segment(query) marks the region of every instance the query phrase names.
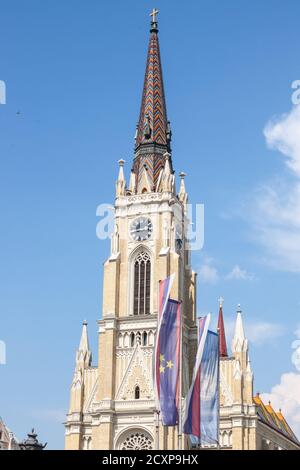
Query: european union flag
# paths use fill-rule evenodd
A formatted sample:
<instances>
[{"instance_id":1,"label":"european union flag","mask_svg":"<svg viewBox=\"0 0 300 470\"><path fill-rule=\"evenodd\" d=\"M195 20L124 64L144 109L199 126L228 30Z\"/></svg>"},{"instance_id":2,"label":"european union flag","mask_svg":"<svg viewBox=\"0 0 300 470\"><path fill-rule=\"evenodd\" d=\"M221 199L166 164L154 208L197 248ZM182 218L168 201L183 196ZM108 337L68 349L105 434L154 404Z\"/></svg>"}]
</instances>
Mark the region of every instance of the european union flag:
<instances>
[{"instance_id":1,"label":"european union flag","mask_svg":"<svg viewBox=\"0 0 300 470\"><path fill-rule=\"evenodd\" d=\"M162 317L157 337L155 381L161 414L162 423L166 426L175 426L178 421L179 384L180 343L181 313L181 303L175 300L169 299Z\"/></svg>"}]
</instances>

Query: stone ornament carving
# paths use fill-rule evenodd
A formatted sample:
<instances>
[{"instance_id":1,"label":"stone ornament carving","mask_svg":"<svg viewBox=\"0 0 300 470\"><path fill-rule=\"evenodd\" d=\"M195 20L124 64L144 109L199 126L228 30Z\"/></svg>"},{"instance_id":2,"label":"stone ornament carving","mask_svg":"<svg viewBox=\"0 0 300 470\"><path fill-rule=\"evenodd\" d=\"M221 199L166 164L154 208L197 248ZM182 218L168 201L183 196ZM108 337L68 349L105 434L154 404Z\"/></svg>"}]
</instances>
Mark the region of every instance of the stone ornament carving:
<instances>
[{"instance_id":1,"label":"stone ornament carving","mask_svg":"<svg viewBox=\"0 0 300 470\"><path fill-rule=\"evenodd\" d=\"M146 372L147 368L144 360L145 354L138 343L134 352L131 360L124 375L119 389L117 393L117 399L128 400L132 400L134 397L134 391L137 384L140 388L140 399L151 399L153 395L153 390L152 385L148 376Z\"/></svg>"},{"instance_id":2,"label":"stone ornament carving","mask_svg":"<svg viewBox=\"0 0 300 470\"><path fill-rule=\"evenodd\" d=\"M123 398L127 399L131 399L134 394L134 390L137 385L140 387L140 394L141 398L150 398L152 394L150 389L149 384L145 376L143 368L141 364L136 364L133 368L131 373L128 378L126 386L124 392L125 392Z\"/></svg>"},{"instance_id":3,"label":"stone ornament carving","mask_svg":"<svg viewBox=\"0 0 300 470\"><path fill-rule=\"evenodd\" d=\"M220 387L221 395L224 401L224 405L227 406L232 405L233 403L233 396L231 391L226 380L222 371L221 369L220 372Z\"/></svg>"},{"instance_id":4,"label":"stone ornament carving","mask_svg":"<svg viewBox=\"0 0 300 470\"><path fill-rule=\"evenodd\" d=\"M148 435L144 432L133 432L129 434L125 438L121 443L119 447L119 450L152 450L153 448L153 442L149 435Z\"/></svg>"},{"instance_id":5,"label":"stone ornament carving","mask_svg":"<svg viewBox=\"0 0 300 470\"><path fill-rule=\"evenodd\" d=\"M112 255L116 255L119 251L119 229L117 224L115 224L114 230L113 234L111 238L111 251Z\"/></svg>"}]
</instances>

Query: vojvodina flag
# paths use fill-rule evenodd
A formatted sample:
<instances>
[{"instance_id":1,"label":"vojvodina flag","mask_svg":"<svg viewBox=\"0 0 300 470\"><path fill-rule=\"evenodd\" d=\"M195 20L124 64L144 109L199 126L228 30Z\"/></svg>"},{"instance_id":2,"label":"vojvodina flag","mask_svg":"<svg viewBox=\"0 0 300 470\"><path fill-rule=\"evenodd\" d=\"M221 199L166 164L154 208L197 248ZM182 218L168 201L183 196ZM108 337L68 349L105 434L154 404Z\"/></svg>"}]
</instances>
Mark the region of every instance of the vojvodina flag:
<instances>
[{"instance_id":1,"label":"vojvodina flag","mask_svg":"<svg viewBox=\"0 0 300 470\"><path fill-rule=\"evenodd\" d=\"M192 382L191 386L185 401L185 408L183 420L183 429L185 434L189 434L192 438L202 445L213 444L217 444L219 439L218 433L219 425L219 346L218 335L208 330L211 315L199 320L199 342Z\"/></svg>"},{"instance_id":2,"label":"vojvodina flag","mask_svg":"<svg viewBox=\"0 0 300 470\"><path fill-rule=\"evenodd\" d=\"M169 299L163 314L157 338L155 377L155 384L158 404L161 414L162 424L166 426L175 426L178 422L179 385L180 342L181 314L181 303L175 300Z\"/></svg>"}]
</instances>

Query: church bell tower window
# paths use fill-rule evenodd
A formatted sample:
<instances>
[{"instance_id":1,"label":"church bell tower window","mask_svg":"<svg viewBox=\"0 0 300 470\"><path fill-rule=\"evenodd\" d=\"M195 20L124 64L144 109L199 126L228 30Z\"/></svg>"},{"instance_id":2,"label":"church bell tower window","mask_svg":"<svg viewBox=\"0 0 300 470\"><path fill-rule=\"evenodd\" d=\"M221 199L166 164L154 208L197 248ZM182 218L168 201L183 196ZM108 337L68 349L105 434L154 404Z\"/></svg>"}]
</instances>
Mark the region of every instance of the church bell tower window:
<instances>
[{"instance_id":1,"label":"church bell tower window","mask_svg":"<svg viewBox=\"0 0 300 470\"><path fill-rule=\"evenodd\" d=\"M134 315L145 315L150 314L150 299L151 277L151 263L149 254L145 252L141 252L136 259L134 265Z\"/></svg>"}]
</instances>

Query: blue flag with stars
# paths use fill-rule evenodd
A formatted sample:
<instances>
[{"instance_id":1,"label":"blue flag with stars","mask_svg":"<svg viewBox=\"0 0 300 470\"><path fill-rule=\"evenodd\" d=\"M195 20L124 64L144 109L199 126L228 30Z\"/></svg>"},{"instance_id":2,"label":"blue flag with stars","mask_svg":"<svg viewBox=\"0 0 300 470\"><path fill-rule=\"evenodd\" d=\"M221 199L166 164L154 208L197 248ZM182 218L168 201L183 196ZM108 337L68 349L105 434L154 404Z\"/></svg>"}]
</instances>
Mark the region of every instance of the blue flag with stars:
<instances>
[{"instance_id":1,"label":"blue flag with stars","mask_svg":"<svg viewBox=\"0 0 300 470\"><path fill-rule=\"evenodd\" d=\"M180 353L181 303L175 300L169 299L166 306L162 319L157 339L155 380L161 415L163 425L168 426L175 426L178 422L179 385L179 371Z\"/></svg>"}]
</instances>

